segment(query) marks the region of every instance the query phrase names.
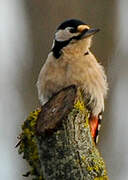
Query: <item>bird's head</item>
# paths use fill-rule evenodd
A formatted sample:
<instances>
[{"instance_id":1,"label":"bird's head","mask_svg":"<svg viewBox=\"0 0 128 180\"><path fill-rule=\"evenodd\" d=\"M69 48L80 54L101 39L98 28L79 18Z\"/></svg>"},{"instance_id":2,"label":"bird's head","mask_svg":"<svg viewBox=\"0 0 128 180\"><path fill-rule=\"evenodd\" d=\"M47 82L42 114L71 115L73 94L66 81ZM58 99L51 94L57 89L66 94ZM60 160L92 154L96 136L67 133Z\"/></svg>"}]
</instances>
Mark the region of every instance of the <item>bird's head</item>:
<instances>
[{"instance_id":1,"label":"bird's head","mask_svg":"<svg viewBox=\"0 0 128 180\"><path fill-rule=\"evenodd\" d=\"M79 20L74 19L70 19L70 20L65 21L61 24L59 25L55 34L55 35L52 48L53 54L56 58L59 58L63 52L67 50L71 52L76 51L80 52L81 53L85 52L89 49L91 44L91 40L94 34L100 30L96 28L91 28L85 23Z\"/></svg>"}]
</instances>

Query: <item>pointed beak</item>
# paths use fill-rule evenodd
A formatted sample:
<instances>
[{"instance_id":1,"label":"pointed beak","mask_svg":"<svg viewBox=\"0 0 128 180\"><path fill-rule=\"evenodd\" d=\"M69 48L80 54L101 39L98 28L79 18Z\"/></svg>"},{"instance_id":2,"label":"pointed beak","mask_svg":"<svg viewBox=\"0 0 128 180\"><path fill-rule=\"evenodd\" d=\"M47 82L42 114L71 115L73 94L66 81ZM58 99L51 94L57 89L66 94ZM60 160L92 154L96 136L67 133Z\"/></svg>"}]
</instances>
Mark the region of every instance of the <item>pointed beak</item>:
<instances>
[{"instance_id":1,"label":"pointed beak","mask_svg":"<svg viewBox=\"0 0 128 180\"><path fill-rule=\"evenodd\" d=\"M91 36L100 31L100 29L98 28L90 28L92 29L88 29L83 35L84 38Z\"/></svg>"},{"instance_id":2,"label":"pointed beak","mask_svg":"<svg viewBox=\"0 0 128 180\"><path fill-rule=\"evenodd\" d=\"M81 38L85 38L91 36L100 31L100 29L98 28L90 28L89 26L85 25L79 25L77 29L81 34Z\"/></svg>"}]
</instances>

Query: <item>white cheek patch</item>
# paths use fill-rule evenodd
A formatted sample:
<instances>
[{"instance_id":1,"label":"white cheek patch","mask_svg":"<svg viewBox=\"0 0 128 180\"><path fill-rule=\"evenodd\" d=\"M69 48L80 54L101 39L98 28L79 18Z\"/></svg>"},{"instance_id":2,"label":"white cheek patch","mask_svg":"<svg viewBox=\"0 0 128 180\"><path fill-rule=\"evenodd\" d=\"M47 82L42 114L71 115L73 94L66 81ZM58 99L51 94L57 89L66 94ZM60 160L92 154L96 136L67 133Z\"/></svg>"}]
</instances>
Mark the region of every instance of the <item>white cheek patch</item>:
<instances>
[{"instance_id":1,"label":"white cheek patch","mask_svg":"<svg viewBox=\"0 0 128 180\"><path fill-rule=\"evenodd\" d=\"M68 40L74 36L78 36L80 34L78 33L71 33L69 30L69 28L67 28L63 30L58 30L55 34L55 39L58 41L64 41Z\"/></svg>"}]
</instances>

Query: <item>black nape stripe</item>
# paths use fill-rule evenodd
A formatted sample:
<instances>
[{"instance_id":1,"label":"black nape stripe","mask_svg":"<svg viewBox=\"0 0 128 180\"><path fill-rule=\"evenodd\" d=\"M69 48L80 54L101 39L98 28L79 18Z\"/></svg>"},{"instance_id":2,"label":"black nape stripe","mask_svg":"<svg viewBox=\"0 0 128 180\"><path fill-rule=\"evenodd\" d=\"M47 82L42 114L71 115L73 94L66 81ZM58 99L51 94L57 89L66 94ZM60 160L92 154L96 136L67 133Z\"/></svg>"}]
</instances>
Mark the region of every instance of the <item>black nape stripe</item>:
<instances>
[{"instance_id":1,"label":"black nape stripe","mask_svg":"<svg viewBox=\"0 0 128 180\"><path fill-rule=\"evenodd\" d=\"M73 37L66 41L60 41L60 42L55 40L55 44L51 51L53 52L53 55L56 56L54 57L58 59L61 55L61 49L69 44L72 39L77 40L81 39L82 36L86 33L87 29L85 30L81 33L81 34L77 36L73 36ZM87 24L83 22L80 20L74 19L71 19L67 20L62 23L58 26L57 30L61 30L59 29L63 30L68 27L71 27L70 31L72 34L77 32L77 28L79 25L83 25Z\"/></svg>"},{"instance_id":2,"label":"black nape stripe","mask_svg":"<svg viewBox=\"0 0 128 180\"><path fill-rule=\"evenodd\" d=\"M54 57L58 59L61 55L61 49L66 46L68 45L71 40L70 38L69 40L65 41L56 41L55 39L55 43L53 49L51 50L53 53Z\"/></svg>"},{"instance_id":3,"label":"black nape stripe","mask_svg":"<svg viewBox=\"0 0 128 180\"><path fill-rule=\"evenodd\" d=\"M55 42L54 46L51 51L53 52L54 57L58 59L61 55L61 49L66 46L73 40L80 40L84 34L89 30L85 29L81 34L77 36L73 36L73 37L66 41L59 41L55 40Z\"/></svg>"}]
</instances>

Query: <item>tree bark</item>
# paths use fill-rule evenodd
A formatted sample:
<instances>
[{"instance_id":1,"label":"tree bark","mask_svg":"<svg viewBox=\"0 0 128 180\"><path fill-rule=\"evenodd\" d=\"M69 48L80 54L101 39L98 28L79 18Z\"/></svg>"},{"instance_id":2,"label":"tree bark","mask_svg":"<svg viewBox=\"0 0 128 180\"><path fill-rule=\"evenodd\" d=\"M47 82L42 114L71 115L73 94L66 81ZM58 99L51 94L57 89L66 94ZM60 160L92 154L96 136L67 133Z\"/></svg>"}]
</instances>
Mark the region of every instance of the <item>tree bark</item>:
<instances>
[{"instance_id":1,"label":"tree bark","mask_svg":"<svg viewBox=\"0 0 128 180\"><path fill-rule=\"evenodd\" d=\"M37 140L39 157L40 161L41 169L40 173L44 180L102 180L108 180L108 178L104 161L99 152L91 136L89 124L89 117L90 113L86 108L83 100L84 96L81 90L76 88L74 85L69 87L62 90L50 99L48 103L47 103L42 107L41 111L38 116L36 128L36 136Z\"/></svg>"},{"instance_id":2,"label":"tree bark","mask_svg":"<svg viewBox=\"0 0 128 180\"><path fill-rule=\"evenodd\" d=\"M16 147L19 146L19 154L23 153L23 158L27 160L31 168L24 176L32 175L34 177L33 180L108 180L108 178L104 161L99 152L93 140L90 132L89 119L90 113L85 106L86 102L85 97L82 91L78 87L78 90L75 86L71 86L62 90L53 96L41 109L37 109L29 114L28 118L27 118L22 126L22 132L20 136L20 140Z\"/></svg>"}]
</instances>

